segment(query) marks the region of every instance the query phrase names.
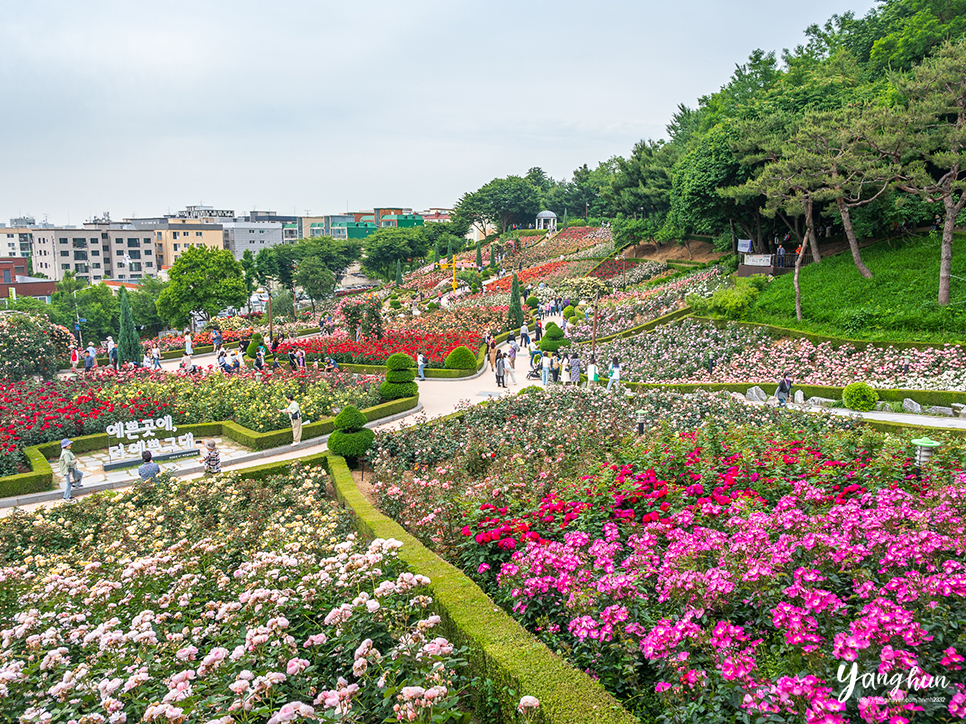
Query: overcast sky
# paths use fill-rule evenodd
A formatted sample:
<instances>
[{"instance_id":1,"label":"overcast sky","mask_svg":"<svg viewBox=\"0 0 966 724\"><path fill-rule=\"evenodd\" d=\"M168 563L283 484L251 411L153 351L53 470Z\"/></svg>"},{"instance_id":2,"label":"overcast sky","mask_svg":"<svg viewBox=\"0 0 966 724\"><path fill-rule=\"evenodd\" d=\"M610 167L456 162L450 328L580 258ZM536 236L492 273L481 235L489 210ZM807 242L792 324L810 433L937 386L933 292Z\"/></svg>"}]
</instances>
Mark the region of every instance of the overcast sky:
<instances>
[{"instance_id":1,"label":"overcast sky","mask_svg":"<svg viewBox=\"0 0 966 724\"><path fill-rule=\"evenodd\" d=\"M277 0L273 3L250 0L0 0L0 140L4 159L0 176L0 223L25 213L59 224L77 223L108 210L115 219L172 212L196 203L237 210L272 209L284 214L324 214L376 206L447 207L488 180L540 166L555 178L569 178L574 168L628 153L638 139L659 138L679 102L694 107L699 96L716 91L756 47L776 51L804 42L804 28L850 10L861 16L874 5L874 0L650 0L545 1L512 0Z\"/></svg>"}]
</instances>

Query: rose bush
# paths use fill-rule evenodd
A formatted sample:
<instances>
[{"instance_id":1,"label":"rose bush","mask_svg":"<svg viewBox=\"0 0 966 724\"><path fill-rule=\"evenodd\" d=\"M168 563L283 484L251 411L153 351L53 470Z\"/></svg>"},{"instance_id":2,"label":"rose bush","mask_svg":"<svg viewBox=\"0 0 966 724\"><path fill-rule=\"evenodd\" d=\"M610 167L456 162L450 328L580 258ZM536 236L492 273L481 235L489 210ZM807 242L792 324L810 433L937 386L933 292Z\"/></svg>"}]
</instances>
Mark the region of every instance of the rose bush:
<instances>
[{"instance_id":1,"label":"rose bush","mask_svg":"<svg viewBox=\"0 0 966 724\"><path fill-rule=\"evenodd\" d=\"M414 359L420 351L428 358L428 367L441 368L448 353L457 347L462 346L479 349L483 342L483 335L477 331L452 331L433 333L420 333L390 329L379 339L362 338L359 342L343 337L315 337L284 342L279 347L279 354L296 349L305 350L308 360L332 357L338 362L359 364L382 365L390 355L397 353L407 354Z\"/></svg>"}]
</instances>

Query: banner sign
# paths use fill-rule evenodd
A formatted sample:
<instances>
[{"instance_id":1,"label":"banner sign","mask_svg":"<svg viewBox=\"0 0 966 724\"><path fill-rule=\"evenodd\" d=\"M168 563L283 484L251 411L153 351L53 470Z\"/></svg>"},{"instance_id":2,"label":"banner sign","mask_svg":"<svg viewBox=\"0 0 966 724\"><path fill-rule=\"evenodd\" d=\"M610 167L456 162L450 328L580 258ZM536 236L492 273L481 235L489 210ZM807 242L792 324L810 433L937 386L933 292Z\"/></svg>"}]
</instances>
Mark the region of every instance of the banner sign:
<instances>
[{"instance_id":1,"label":"banner sign","mask_svg":"<svg viewBox=\"0 0 966 724\"><path fill-rule=\"evenodd\" d=\"M194 452L194 436L190 432L182 436L156 437L156 434L173 433L177 431L170 414L156 419L133 420L125 422L116 422L106 428L107 436L136 441L129 443L120 442L115 446L109 446L109 459L112 461L126 457L139 457L146 450L159 454L166 454L182 452Z\"/></svg>"},{"instance_id":2,"label":"banner sign","mask_svg":"<svg viewBox=\"0 0 966 724\"><path fill-rule=\"evenodd\" d=\"M766 267L770 267L772 258L771 254L746 254L744 258L744 265L749 266Z\"/></svg>"},{"instance_id":3,"label":"banner sign","mask_svg":"<svg viewBox=\"0 0 966 724\"><path fill-rule=\"evenodd\" d=\"M738 239L738 251L741 253L746 253L751 251L751 239Z\"/></svg>"}]
</instances>

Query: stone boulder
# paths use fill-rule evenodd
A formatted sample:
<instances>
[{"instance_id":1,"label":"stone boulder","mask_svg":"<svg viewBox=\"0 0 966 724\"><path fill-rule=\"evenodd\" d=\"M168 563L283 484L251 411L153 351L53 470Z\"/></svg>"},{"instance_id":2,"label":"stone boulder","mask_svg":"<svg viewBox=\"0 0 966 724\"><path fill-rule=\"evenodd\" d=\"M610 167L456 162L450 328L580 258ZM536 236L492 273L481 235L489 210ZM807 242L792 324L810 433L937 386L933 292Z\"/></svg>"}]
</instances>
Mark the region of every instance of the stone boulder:
<instances>
[{"instance_id":1,"label":"stone boulder","mask_svg":"<svg viewBox=\"0 0 966 724\"><path fill-rule=\"evenodd\" d=\"M960 417L966 417L966 404L958 403L954 403L950 406L955 416Z\"/></svg>"},{"instance_id":2,"label":"stone boulder","mask_svg":"<svg viewBox=\"0 0 966 724\"><path fill-rule=\"evenodd\" d=\"M947 417L954 417L954 413L952 407L940 406L931 406L925 410L926 414L931 415Z\"/></svg>"},{"instance_id":3,"label":"stone boulder","mask_svg":"<svg viewBox=\"0 0 966 724\"><path fill-rule=\"evenodd\" d=\"M762 388L758 386L754 386L746 391L745 396L748 401L762 403L767 400L768 396Z\"/></svg>"},{"instance_id":4,"label":"stone boulder","mask_svg":"<svg viewBox=\"0 0 966 724\"><path fill-rule=\"evenodd\" d=\"M794 403L799 405L804 404L805 400L804 392L801 390L796 390L794 394Z\"/></svg>"},{"instance_id":5,"label":"stone boulder","mask_svg":"<svg viewBox=\"0 0 966 724\"><path fill-rule=\"evenodd\" d=\"M875 411L884 411L888 412L892 411L891 403L884 401L878 401L875 405Z\"/></svg>"},{"instance_id":6,"label":"stone boulder","mask_svg":"<svg viewBox=\"0 0 966 724\"><path fill-rule=\"evenodd\" d=\"M809 398L806 402L807 405L818 407L828 407L837 402L833 399L815 396Z\"/></svg>"},{"instance_id":7,"label":"stone boulder","mask_svg":"<svg viewBox=\"0 0 966 724\"><path fill-rule=\"evenodd\" d=\"M907 413L918 414L922 414L922 408L920 404L909 398L905 398L902 403L902 407L903 411Z\"/></svg>"}]
</instances>

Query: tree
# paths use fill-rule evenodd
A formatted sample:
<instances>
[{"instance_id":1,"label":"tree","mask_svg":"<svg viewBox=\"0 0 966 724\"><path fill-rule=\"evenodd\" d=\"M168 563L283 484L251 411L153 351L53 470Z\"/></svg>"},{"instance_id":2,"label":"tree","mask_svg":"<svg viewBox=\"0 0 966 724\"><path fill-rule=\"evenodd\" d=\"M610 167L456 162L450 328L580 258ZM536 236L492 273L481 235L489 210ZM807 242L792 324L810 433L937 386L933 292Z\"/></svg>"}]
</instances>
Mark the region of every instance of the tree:
<instances>
[{"instance_id":1,"label":"tree","mask_svg":"<svg viewBox=\"0 0 966 724\"><path fill-rule=\"evenodd\" d=\"M941 250L938 303L942 306L950 304L950 289L953 233L957 219L966 205L966 41L944 45L938 55L916 68L908 79L896 79L897 85L909 100L908 109L896 115L898 123L910 129L907 136L911 157L903 168L899 185L902 189L916 194L929 203L942 203L944 210Z\"/></svg>"},{"instance_id":2,"label":"tree","mask_svg":"<svg viewBox=\"0 0 966 724\"><path fill-rule=\"evenodd\" d=\"M331 270L327 268L321 255L315 254L310 254L302 258L296 274L296 281L305 293L313 303L313 313L315 309L315 302L327 299L331 296L335 288L335 277Z\"/></svg>"},{"instance_id":3,"label":"tree","mask_svg":"<svg viewBox=\"0 0 966 724\"><path fill-rule=\"evenodd\" d=\"M478 269L482 269L483 265L481 247L481 241L478 240L476 246L476 265Z\"/></svg>"},{"instance_id":4,"label":"tree","mask_svg":"<svg viewBox=\"0 0 966 724\"><path fill-rule=\"evenodd\" d=\"M243 279L247 295L246 302L250 313L250 299L258 284L258 269L255 256L250 249L245 249L241 262L243 270Z\"/></svg>"},{"instance_id":5,"label":"tree","mask_svg":"<svg viewBox=\"0 0 966 724\"><path fill-rule=\"evenodd\" d=\"M428 249L426 240L417 230L404 228L382 228L365 239L364 244L365 255L362 265L363 270L367 275L380 278L388 282L392 277L397 261L406 261L417 258L424 258Z\"/></svg>"},{"instance_id":6,"label":"tree","mask_svg":"<svg viewBox=\"0 0 966 724\"><path fill-rule=\"evenodd\" d=\"M485 234L487 226L491 224L497 227L500 233L504 232L511 223L525 223L533 219L540 210L540 192L529 180L516 176L509 176L504 179L494 179L476 191L464 195L458 202L453 214L462 221L474 224Z\"/></svg>"},{"instance_id":7,"label":"tree","mask_svg":"<svg viewBox=\"0 0 966 724\"><path fill-rule=\"evenodd\" d=\"M184 326L195 313L205 319L209 319L228 306L240 306L246 297L243 268L230 251L201 246L188 249L176 260L169 273L170 281L158 297L157 307L160 317L173 326Z\"/></svg>"},{"instance_id":8,"label":"tree","mask_svg":"<svg viewBox=\"0 0 966 724\"><path fill-rule=\"evenodd\" d=\"M403 277L401 264L401 260L397 258L396 262L395 277L395 283L397 287L401 287L403 284Z\"/></svg>"},{"instance_id":9,"label":"tree","mask_svg":"<svg viewBox=\"0 0 966 724\"><path fill-rule=\"evenodd\" d=\"M439 244L437 240L434 244L434 264L438 265L440 262L440 255Z\"/></svg>"},{"instance_id":10,"label":"tree","mask_svg":"<svg viewBox=\"0 0 966 724\"><path fill-rule=\"evenodd\" d=\"M120 311L118 344L119 364L123 365L129 362L139 366L143 356L143 350L135 326L128 295L126 288L121 287L118 294L118 299Z\"/></svg>"},{"instance_id":11,"label":"tree","mask_svg":"<svg viewBox=\"0 0 966 724\"><path fill-rule=\"evenodd\" d=\"M508 313L508 319L510 328L515 329L519 328L523 325L524 319L521 303L520 287L516 272L513 275Z\"/></svg>"},{"instance_id":12,"label":"tree","mask_svg":"<svg viewBox=\"0 0 966 724\"><path fill-rule=\"evenodd\" d=\"M149 337L155 336L164 328L164 323L158 314L156 305L157 299L167 283L152 277L144 277L137 290L132 292L128 296L135 327L139 333Z\"/></svg>"}]
</instances>

